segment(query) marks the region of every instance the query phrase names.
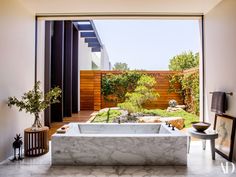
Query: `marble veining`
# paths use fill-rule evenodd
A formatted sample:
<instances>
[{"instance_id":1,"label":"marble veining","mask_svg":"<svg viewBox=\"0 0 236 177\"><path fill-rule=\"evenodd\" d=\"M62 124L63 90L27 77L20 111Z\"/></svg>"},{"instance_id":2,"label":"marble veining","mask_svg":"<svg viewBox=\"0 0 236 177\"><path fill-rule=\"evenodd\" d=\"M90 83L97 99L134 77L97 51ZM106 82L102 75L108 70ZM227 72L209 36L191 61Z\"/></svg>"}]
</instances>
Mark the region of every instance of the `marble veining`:
<instances>
[{"instance_id":1,"label":"marble veining","mask_svg":"<svg viewBox=\"0 0 236 177\"><path fill-rule=\"evenodd\" d=\"M160 125L162 124L149 124L125 123L119 124L115 123L107 124L91 123L89 124L77 124L79 131L80 134L158 134L160 131L162 126ZM170 133L168 131L164 133Z\"/></svg>"},{"instance_id":2,"label":"marble veining","mask_svg":"<svg viewBox=\"0 0 236 177\"><path fill-rule=\"evenodd\" d=\"M85 124L71 123L69 130L66 134L54 134L52 137L52 164L57 165L187 165L187 136L177 130L173 131L168 127L159 123L138 125L134 123L128 124ZM123 129L126 133L120 133ZM77 128L79 124L80 128Z\"/></svg>"},{"instance_id":3,"label":"marble veining","mask_svg":"<svg viewBox=\"0 0 236 177\"><path fill-rule=\"evenodd\" d=\"M202 150L202 145L201 141L192 141L190 151L188 155L188 166L51 166L51 147L49 153L42 156L36 157L25 158L24 160L12 162L7 159L0 163L0 177L218 177L236 177L236 171L225 174L224 173L221 166L221 163L226 163L227 161L216 153L216 159L214 162L211 157L210 146L208 141L206 151ZM231 171L231 168L228 170Z\"/></svg>"}]
</instances>

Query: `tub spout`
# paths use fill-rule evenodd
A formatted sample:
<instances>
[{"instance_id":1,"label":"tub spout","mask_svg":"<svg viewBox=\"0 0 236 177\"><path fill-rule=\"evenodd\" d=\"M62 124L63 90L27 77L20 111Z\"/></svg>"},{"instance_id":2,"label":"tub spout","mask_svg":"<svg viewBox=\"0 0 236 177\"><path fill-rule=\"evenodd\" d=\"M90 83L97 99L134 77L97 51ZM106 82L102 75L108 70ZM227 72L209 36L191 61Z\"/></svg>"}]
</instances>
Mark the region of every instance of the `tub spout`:
<instances>
[{"instance_id":1,"label":"tub spout","mask_svg":"<svg viewBox=\"0 0 236 177\"><path fill-rule=\"evenodd\" d=\"M121 120L119 116L118 120L118 124L121 124Z\"/></svg>"},{"instance_id":2,"label":"tub spout","mask_svg":"<svg viewBox=\"0 0 236 177\"><path fill-rule=\"evenodd\" d=\"M175 126L173 124L172 126L172 130L174 131L175 130Z\"/></svg>"}]
</instances>

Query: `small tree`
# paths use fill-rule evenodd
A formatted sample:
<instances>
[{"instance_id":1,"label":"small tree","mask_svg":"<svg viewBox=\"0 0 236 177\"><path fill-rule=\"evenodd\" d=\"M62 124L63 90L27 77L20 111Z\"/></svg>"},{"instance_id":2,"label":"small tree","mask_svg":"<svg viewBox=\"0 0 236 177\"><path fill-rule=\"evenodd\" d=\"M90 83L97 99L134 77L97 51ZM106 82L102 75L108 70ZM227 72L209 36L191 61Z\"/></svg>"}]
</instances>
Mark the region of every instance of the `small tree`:
<instances>
[{"instance_id":1,"label":"small tree","mask_svg":"<svg viewBox=\"0 0 236 177\"><path fill-rule=\"evenodd\" d=\"M135 112L139 112L143 109L143 105L149 101L151 101L156 100L159 95L155 90L154 87L156 85L156 81L155 78L147 75L142 75L138 81L137 84L137 86L133 92L127 92L125 96L126 96L126 98L124 102L117 105L123 109L125 109L130 113Z\"/></svg>"},{"instance_id":2,"label":"small tree","mask_svg":"<svg viewBox=\"0 0 236 177\"><path fill-rule=\"evenodd\" d=\"M40 89L39 84L40 86L40 82L39 81L35 84L33 89L23 94L22 99L20 100L15 97L9 97L8 100L8 106L11 107L14 105L18 107L19 107L19 111L25 110L26 112L27 113L34 114L35 118L34 122L32 126L32 129L36 129L42 127L42 125L39 117L39 113L46 109L48 107L52 104L57 103L59 102L59 98L61 94L62 90L58 87L56 87L52 89L47 93L44 96L43 93Z\"/></svg>"},{"instance_id":3,"label":"small tree","mask_svg":"<svg viewBox=\"0 0 236 177\"><path fill-rule=\"evenodd\" d=\"M119 74L110 74L102 76L101 88L101 92L104 97L104 99L108 101L119 102L119 103L124 102L125 98L125 94L128 92L132 92L136 88L137 84L138 81L143 74L143 73L135 71L127 71Z\"/></svg>"},{"instance_id":4,"label":"small tree","mask_svg":"<svg viewBox=\"0 0 236 177\"><path fill-rule=\"evenodd\" d=\"M189 51L191 52L183 52L182 54L174 56L170 61L169 68L170 70L177 71L181 71L187 69L188 69L199 66L199 53L193 54L193 52Z\"/></svg>"},{"instance_id":5,"label":"small tree","mask_svg":"<svg viewBox=\"0 0 236 177\"><path fill-rule=\"evenodd\" d=\"M129 69L127 64L126 63L118 62L114 64L113 70L126 71L130 70Z\"/></svg>"}]
</instances>

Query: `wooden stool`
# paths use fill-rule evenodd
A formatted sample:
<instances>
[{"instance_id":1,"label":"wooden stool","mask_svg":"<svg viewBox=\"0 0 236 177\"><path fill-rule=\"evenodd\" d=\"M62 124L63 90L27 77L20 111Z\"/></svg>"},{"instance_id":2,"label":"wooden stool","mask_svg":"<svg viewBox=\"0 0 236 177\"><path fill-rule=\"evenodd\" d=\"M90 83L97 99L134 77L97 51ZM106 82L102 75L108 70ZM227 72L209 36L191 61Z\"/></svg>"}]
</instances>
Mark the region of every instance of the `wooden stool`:
<instances>
[{"instance_id":1,"label":"wooden stool","mask_svg":"<svg viewBox=\"0 0 236 177\"><path fill-rule=\"evenodd\" d=\"M28 128L24 130L24 152L25 156L39 156L44 154L48 152L49 150L49 145L48 134L49 128L47 127L43 127L36 130L32 130L32 128Z\"/></svg>"}]
</instances>

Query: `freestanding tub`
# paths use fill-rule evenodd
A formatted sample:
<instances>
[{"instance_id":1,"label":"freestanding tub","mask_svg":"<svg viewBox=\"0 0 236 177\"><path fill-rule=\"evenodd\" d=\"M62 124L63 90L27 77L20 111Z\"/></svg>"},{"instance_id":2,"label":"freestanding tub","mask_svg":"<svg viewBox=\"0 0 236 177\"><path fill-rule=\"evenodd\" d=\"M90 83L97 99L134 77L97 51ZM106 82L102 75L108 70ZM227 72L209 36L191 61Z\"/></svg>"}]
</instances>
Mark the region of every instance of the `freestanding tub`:
<instances>
[{"instance_id":1,"label":"freestanding tub","mask_svg":"<svg viewBox=\"0 0 236 177\"><path fill-rule=\"evenodd\" d=\"M64 134L54 134L52 137L52 164L55 165L187 165L187 135L184 134L176 129L174 131L169 127L163 124L157 123L125 123L121 124L113 123L109 124L93 123L69 123L69 130Z\"/></svg>"}]
</instances>

